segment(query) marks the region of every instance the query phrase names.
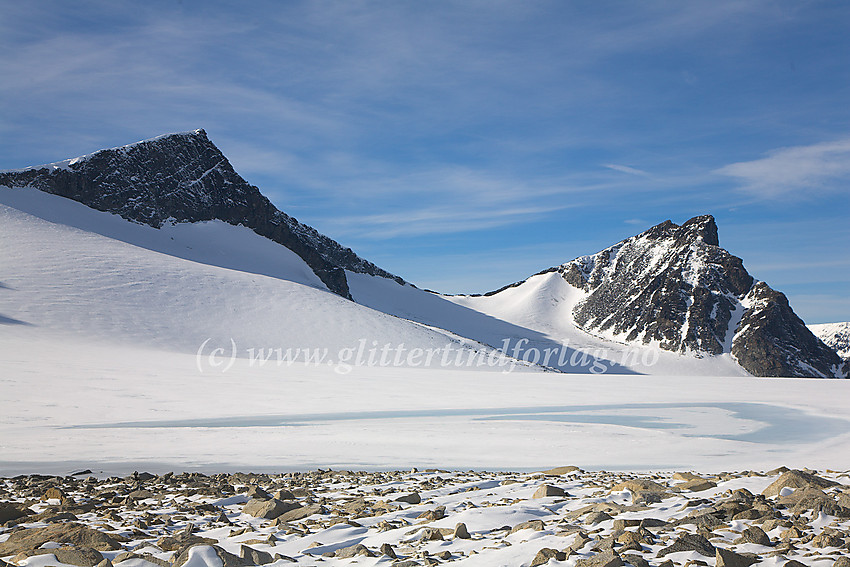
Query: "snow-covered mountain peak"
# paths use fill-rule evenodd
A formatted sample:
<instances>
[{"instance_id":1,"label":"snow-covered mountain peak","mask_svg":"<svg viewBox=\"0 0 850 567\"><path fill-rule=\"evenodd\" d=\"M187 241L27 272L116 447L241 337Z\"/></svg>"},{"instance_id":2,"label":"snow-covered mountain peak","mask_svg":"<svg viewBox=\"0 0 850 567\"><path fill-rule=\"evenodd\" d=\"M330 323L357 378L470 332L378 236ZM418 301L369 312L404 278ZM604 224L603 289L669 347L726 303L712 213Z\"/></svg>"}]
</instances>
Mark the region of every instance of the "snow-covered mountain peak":
<instances>
[{"instance_id":1,"label":"snow-covered mountain peak","mask_svg":"<svg viewBox=\"0 0 850 567\"><path fill-rule=\"evenodd\" d=\"M700 357L730 355L749 373L759 376L797 376L842 377L847 371L839 357L811 333L791 308L786 297L763 282L756 283L744 267L742 260L720 247L717 224L711 215L702 215L678 225L668 220L592 255L582 256L545 272L558 272L564 280L584 293L570 312L571 323L590 335L618 343L653 346L685 356ZM507 290L529 284L522 282L487 295L503 295Z\"/></svg>"},{"instance_id":2,"label":"snow-covered mountain peak","mask_svg":"<svg viewBox=\"0 0 850 567\"><path fill-rule=\"evenodd\" d=\"M746 273L741 260L718 246L717 227L713 217L707 215L694 218L680 226L667 221L591 256L582 256L557 268L567 282L589 293L576 307L574 311L576 323L588 332L624 342L637 341L656 344L665 350L717 354L723 353L729 325L735 310L734 298L745 294L752 284L752 278Z\"/></svg>"},{"instance_id":3,"label":"snow-covered mountain peak","mask_svg":"<svg viewBox=\"0 0 850 567\"><path fill-rule=\"evenodd\" d=\"M302 258L330 290L344 297L351 298L344 270L389 278L403 284L402 279L357 256L354 252L280 211L255 187L243 179L202 129L170 134L48 165L0 172L0 185L11 187L30 187L75 200L97 210L115 213L128 220L158 228L167 222L178 223L218 220L250 228L258 234L285 246Z\"/></svg>"}]
</instances>

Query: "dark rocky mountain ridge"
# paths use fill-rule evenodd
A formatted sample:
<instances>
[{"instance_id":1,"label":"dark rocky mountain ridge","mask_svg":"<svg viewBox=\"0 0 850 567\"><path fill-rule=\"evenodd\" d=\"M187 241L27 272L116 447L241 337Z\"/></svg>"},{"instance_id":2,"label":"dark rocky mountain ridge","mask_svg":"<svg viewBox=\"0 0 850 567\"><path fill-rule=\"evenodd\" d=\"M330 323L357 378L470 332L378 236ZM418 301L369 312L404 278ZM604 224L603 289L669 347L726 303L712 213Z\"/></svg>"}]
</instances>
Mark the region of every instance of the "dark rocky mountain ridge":
<instances>
[{"instance_id":1,"label":"dark rocky mountain ridge","mask_svg":"<svg viewBox=\"0 0 850 567\"><path fill-rule=\"evenodd\" d=\"M351 250L277 209L258 189L243 179L202 129L190 132L170 134L122 147L98 151L90 155L45 166L0 172L0 185L12 187L30 187L75 200L95 209L115 213L128 220L158 228L167 222L193 222L217 220L250 228L260 235L285 246L302 258L331 291L350 299L345 270L378 276L405 283L402 279L359 257Z\"/></svg>"},{"instance_id":2,"label":"dark rocky mountain ridge","mask_svg":"<svg viewBox=\"0 0 850 567\"><path fill-rule=\"evenodd\" d=\"M730 353L743 368L755 376L818 377L845 377L847 372L843 360L811 332L791 308L785 295L752 278L743 266L742 260L720 247L717 226L712 215L694 217L680 226L668 220L594 255L581 257L548 271L558 271L568 283L587 292L587 296L574 307L575 323L586 332L624 342L653 343L666 350L703 355Z\"/></svg>"}]
</instances>

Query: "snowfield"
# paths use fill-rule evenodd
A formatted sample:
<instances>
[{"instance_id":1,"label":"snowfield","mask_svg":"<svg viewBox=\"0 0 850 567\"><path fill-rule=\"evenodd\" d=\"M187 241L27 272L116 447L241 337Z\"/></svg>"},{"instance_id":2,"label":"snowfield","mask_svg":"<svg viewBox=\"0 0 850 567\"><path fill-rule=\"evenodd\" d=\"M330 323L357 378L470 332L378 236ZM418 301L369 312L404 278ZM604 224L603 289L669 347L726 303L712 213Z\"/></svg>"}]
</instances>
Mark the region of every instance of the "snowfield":
<instances>
[{"instance_id":1,"label":"snowfield","mask_svg":"<svg viewBox=\"0 0 850 567\"><path fill-rule=\"evenodd\" d=\"M319 467L370 469L420 467L535 470L569 462L591 469L667 470L692 468L707 471L780 466L850 468L850 392L846 381L751 378L724 357L695 358L630 347L581 334L570 325L569 312L579 292L552 274L544 274L492 297L442 297L381 278L349 273L352 294L360 305L328 292L299 257L243 228L216 222L151 229L39 191L0 188L0 473L65 473L80 467L125 474L129 470L301 470ZM507 340L505 350L534 362L549 348L567 375L504 357L482 343L498 346Z\"/></svg>"}]
</instances>

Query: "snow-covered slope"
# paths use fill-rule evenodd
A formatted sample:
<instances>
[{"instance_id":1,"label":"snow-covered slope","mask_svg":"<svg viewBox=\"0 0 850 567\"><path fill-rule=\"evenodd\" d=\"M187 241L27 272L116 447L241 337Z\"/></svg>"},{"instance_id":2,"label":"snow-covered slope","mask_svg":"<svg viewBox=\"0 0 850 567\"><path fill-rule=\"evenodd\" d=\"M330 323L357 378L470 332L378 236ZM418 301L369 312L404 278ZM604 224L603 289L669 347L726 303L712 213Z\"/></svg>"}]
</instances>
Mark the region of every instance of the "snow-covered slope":
<instances>
[{"instance_id":1,"label":"snow-covered slope","mask_svg":"<svg viewBox=\"0 0 850 567\"><path fill-rule=\"evenodd\" d=\"M510 356L570 373L591 374L609 373L670 375L677 374L740 376L748 374L727 355L701 358L692 355L667 352L647 345L628 345L590 335L577 328L572 320L572 308L586 294L565 281L558 273L552 272L533 276L520 285L508 288L492 296L443 296L426 292L410 286L391 285L389 281L360 274L348 274L352 295L356 301L382 311L429 325L443 328L503 350Z\"/></svg>"},{"instance_id":2,"label":"snow-covered slope","mask_svg":"<svg viewBox=\"0 0 850 567\"><path fill-rule=\"evenodd\" d=\"M246 229L218 221L173 225L159 229L130 223L110 213L99 212L69 200L33 190L0 188L0 324L3 333L27 333L60 341L64 335L104 344L119 343L195 354L207 340L204 353L218 347L246 358L262 349L293 349L319 349L327 354L322 360L329 364L345 356L353 359L359 347L365 357L386 345L429 349L459 348L463 340L365 307L327 291L306 263L293 252ZM404 366L409 362L404 354L394 364ZM424 365L424 361L413 360L412 366Z\"/></svg>"},{"instance_id":3,"label":"snow-covered slope","mask_svg":"<svg viewBox=\"0 0 850 567\"><path fill-rule=\"evenodd\" d=\"M841 322L837 323L817 324L808 325L812 332L826 344L835 350L837 354L846 360L850 360L850 322Z\"/></svg>"}]
</instances>

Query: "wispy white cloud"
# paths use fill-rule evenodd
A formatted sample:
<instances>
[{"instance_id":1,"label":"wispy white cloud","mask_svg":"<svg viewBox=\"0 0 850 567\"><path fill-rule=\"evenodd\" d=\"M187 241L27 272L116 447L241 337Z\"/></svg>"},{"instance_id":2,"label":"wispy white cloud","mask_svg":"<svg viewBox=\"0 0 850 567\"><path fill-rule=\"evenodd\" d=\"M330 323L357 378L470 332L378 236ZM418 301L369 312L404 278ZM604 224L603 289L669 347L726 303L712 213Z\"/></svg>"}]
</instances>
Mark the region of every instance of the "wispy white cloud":
<instances>
[{"instance_id":1,"label":"wispy white cloud","mask_svg":"<svg viewBox=\"0 0 850 567\"><path fill-rule=\"evenodd\" d=\"M846 191L850 180L850 137L842 140L820 143L812 145L783 148L769 152L766 157L751 161L733 163L717 169L716 173L738 179L742 184L742 188L763 198L790 197L808 197L839 190Z\"/></svg>"},{"instance_id":2,"label":"wispy white cloud","mask_svg":"<svg viewBox=\"0 0 850 567\"><path fill-rule=\"evenodd\" d=\"M635 168L628 166L616 164L603 164L603 167L616 171L633 175L645 177L650 175L648 172Z\"/></svg>"},{"instance_id":3,"label":"wispy white cloud","mask_svg":"<svg viewBox=\"0 0 850 567\"><path fill-rule=\"evenodd\" d=\"M345 234L354 234L362 238L387 239L400 236L413 236L435 234L445 234L490 229L514 224L523 223L567 209L570 205L554 206L534 206L497 208L487 207L470 210L450 203L427 208L370 215L333 218L334 233Z\"/></svg>"}]
</instances>

